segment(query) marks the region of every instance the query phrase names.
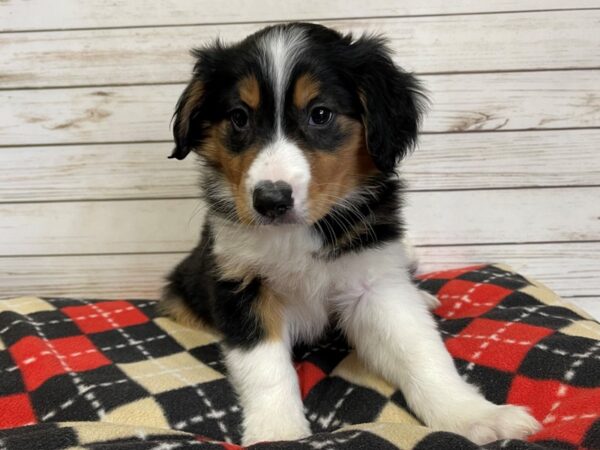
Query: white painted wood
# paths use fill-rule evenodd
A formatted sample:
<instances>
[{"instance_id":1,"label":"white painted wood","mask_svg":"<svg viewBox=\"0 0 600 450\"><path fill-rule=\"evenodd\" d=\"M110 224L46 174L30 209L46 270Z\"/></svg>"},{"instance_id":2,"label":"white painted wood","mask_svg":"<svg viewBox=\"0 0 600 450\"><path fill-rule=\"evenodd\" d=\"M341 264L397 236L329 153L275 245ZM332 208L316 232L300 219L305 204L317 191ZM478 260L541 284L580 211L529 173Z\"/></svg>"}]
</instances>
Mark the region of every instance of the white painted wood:
<instances>
[{"instance_id":1,"label":"white painted wood","mask_svg":"<svg viewBox=\"0 0 600 450\"><path fill-rule=\"evenodd\" d=\"M600 174L599 131L600 123L600 70L555 70L599 68L600 55L600 1L475 0L404 2L381 0L316 1L234 0L227 3L185 0L112 2L108 0L9 1L0 2L0 127L0 256L0 297L28 294L155 298L163 275L195 244L203 212L197 198L195 163L164 160L170 149L169 120L192 63L186 50L218 35L227 40L238 39L263 26L257 23L293 19L316 19L344 30L380 31L389 36L399 64L421 73L432 95L433 109L426 120L420 148L403 168L413 190L409 197L407 213L410 234L419 247L424 269L438 269L491 261L505 262L543 282L588 310L598 311L600 286L598 256L600 241L600 186ZM11 30L60 30L68 31L6 33ZM499 129L503 133L448 133ZM68 87L64 89L14 89L16 88ZM545 189L500 189L516 187L541 187ZM113 86L141 83L145 86ZM580 186L568 189L549 186Z\"/></svg>"},{"instance_id":2,"label":"white painted wood","mask_svg":"<svg viewBox=\"0 0 600 450\"><path fill-rule=\"evenodd\" d=\"M183 85L167 85L163 86L143 86L108 88L85 88L48 90L0 91L0 133L3 145L135 141L172 139L169 126L175 103L182 91Z\"/></svg>"},{"instance_id":3,"label":"white painted wood","mask_svg":"<svg viewBox=\"0 0 600 450\"><path fill-rule=\"evenodd\" d=\"M565 189L531 189L471 191L412 192L407 194L405 215L409 235L416 245L437 245L485 243L519 243L532 242L600 240L600 202L593 202L592 199L600 199L600 188L579 188Z\"/></svg>"},{"instance_id":4,"label":"white painted wood","mask_svg":"<svg viewBox=\"0 0 600 450\"><path fill-rule=\"evenodd\" d=\"M140 298L157 299L165 276L184 255L180 254L143 254L139 255L105 255L42 257L22 257L0 258L0 298L23 296L69 296L95 298Z\"/></svg>"},{"instance_id":5,"label":"white painted wood","mask_svg":"<svg viewBox=\"0 0 600 450\"><path fill-rule=\"evenodd\" d=\"M433 106L424 123L424 131L429 132L563 128L596 127L600 126L600 71L551 71L530 73L504 73L422 76L423 81L431 93ZM36 90L0 91L0 134L3 145L44 144L170 140L169 124L176 101L184 85L164 85Z\"/></svg>"},{"instance_id":6,"label":"white painted wood","mask_svg":"<svg viewBox=\"0 0 600 450\"><path fill-rule=\"evenodd\" d=\"M568 301L574 304L588 313L597 320L600 321L600 297L579 297L575 298L569 298Z\"/></svg>"},{"instance_id":7,"label":"white painted wood","mask_svg":"<svg viewBox=\"0 0 600 450\"><path fill-rule=\"evenodd\" d=\"M419 148L403 163L402 172L410 190L427 190L596 185L600 183L600 158L598 154L599 130L571 130L491 133L434 134L421 136ZM190 197L198 195L198 171L192 155L184 162L166 159L172 147L171 143L151 143L110 144L20 148L16 147L0 148L0 202L19 201L150 198Z\"/></svg>"},{"instance_id":8,"label":"white painted wood","mask_svg":"<svg viewBox=\"0 0 600 450\"><path fill-rule=\"evenodd\" d=\"M600 130L582 130L537 131L519 132L435 134L421 136L418 148L403 164L402 171L408 182L408 189L425 190L464 189L522 187L596 185L600 183L600 157L599 152Z\"/></svg>"},{"instance_id":9,"label":"white painted wood","mask_svg":"<svg viewBox=\"0 0 600 450\"><path fill-rule=\"evenodd\" d=\"M110 255L35 257L0 257L0 298L25 295L62 296L82 296L96 298L157 298L164 276L186 255L182 253L162 254ZM597 263L597 257L600 252L600 243L574 243L570 244L549 244L423 248L417 250L421 257L421 266L429 270L444 269L478 263L497 262L512 264L514 268L542 282L562 296L595 296L600 290L600 268ZM585 301L579 298L575 301L587 308L593 300Z\"/></svg>"},{"instance_id":10,"label":"white painted wood","mask_svg":"<svg viewBox=\"0 0 600 450\"><path fill-rule=\"evenodd\" d=\"M191 157L183 163L178 164L173 160L166 160L172 149L172 143L152 143L109 144L19 148L15 147L0 148L0 201L79 200L96 199L145 198L157 198L196 196L199 194L198 182L199 178L196 165Z\"/></svg>"},{"instance_id":11,"label":"white painted wood","mask_svg":"<svg viewBox=\"0 0 600 450\"><path fill-rule=\"evenodd\" d=\"M475 0L457 0L450 2L439 0L431 0L412 2L381 0L294 0L282 2L277 0L231 0L227 2L217 2L209 0L165 0L115 2L107 0L56 0L49 2L42 0L9 0L0 3L0 30L30 30L165 25L203 23L304 20L346 17L401 16L530 10L539 10L585 8L596 8L600 6L597 0L579 0L566 2L562 0L546 0L542 2L534 0L521 1L515 0L489 0L484 2Z\"/></svg>"},{"instance_id":12,"label":"white painted wood","mask_svg":"<svg viewBox=\"0 0 600 450\"><path fill-rule=\"evenodd\" d=\"M53 203L20 203L0 205L0 255L30 255L155 252L186 251L191 249L199 236L204 209L199 199L147 200ZM472 191L415 192L407 194L406 220L413 243L420 245L448 245L452 244L600 240L600 203L590 199L600 199L600 188L591 188Z\"/></svg>"},{"instance_id":13,"label":"white painted wood","mask_svg":"<svg viewBox=\"0 0 600 450\"><path fill-rule=\"evenodd\" d=\"M431 94L432 109L424 124L424 131L440 132L453 131L535 129L546 129L572 127L597 127L600 123L600 71L558 71L551 72L471 74L450 76L437 75L423 78Z\"/></svg>"},{"instance_id":14,"label":"white painted wood","mask_svg":"<svg viewBox=\"0 0 600 450\"><path fill-rule=\"evenodd\" d=\"M424 73L508 70L600 67L600 33L590 33L591 29L600 29L600 10L594 11L558 11L542 13L503 14L336 21L325 24L344 31L381 33L388 37L397 62L408 70ZM202 46L218 37L230 42L240 39L261 28L262 24L241 24L226 26L205 26L28 33L0 34L0 61L1 85L5 88L179 82L185 82L189 77L193 60L189 53L190 48Z\"/></svg>"},{"instance_id":15,"label":"white painted wood","mask_svg":"<svg viewBox=\"0 0 600 450\"><path fill-rule=\"evenodd\" d=\"M200 235L204 208L198 199L180 200L116 201L25 204L4 204L0 206L0 255L117 253L171 251L188 251Z\"/></svg>"}]
</instances>

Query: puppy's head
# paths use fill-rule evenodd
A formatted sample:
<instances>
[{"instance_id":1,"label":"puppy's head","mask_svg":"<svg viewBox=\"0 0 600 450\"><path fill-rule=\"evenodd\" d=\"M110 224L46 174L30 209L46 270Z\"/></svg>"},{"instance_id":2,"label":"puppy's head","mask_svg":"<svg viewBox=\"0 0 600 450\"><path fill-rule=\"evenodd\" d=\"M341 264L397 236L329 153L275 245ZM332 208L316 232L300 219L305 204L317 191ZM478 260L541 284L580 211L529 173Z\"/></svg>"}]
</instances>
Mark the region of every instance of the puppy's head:
<instances>
[{"instance_id":1,"label":"puppy's head","mask_svg":"<svg viewBox=\"0 0 600 450\"><path fill-rule=\"evenodd\" d=\"M397 163L414 144L421 115L422 94L414 77L395 66L381 38L364 36L356 39L318 25L294 23L266 28L237 44L226 46L220 43L193 52L197 59L192 79L177 103L174 122L175 148L171 157L183 160L192 150L200 155L207 168L204 174L205 196L213 210L223 212L230 220L253 224L314 223L327 214L335 205L342 204L373 176L392 173Z\"/></svg>"}]
</instances>

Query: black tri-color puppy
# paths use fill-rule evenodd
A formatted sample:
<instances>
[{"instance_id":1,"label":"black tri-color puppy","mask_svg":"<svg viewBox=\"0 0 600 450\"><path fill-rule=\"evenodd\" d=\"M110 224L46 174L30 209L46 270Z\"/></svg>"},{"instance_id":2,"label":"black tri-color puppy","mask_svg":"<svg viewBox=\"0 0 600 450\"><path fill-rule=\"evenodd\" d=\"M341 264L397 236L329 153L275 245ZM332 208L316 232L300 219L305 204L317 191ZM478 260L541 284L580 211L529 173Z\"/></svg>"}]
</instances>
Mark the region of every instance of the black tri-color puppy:
<instances>
[{"instance_id":1,"label":"black tri-color puppy","mask_svg":"<svg viewBox=\"0 0 600 450\"><path fill-rule=\"evenodd\" d=\"M345 334L366 366L402 390L412 410L430 427L460 433L480 444L502 438L521 438L535 431L539 425L522 407L492 404L459 376L429 313L430 302L411 281L400 212L402 189L395 167L415 143L424 99L417 80L394 64L382 38L368 36L355 38L318 25L294 23L268 27L233 45L216 44L194 51L197 60L192 78L177 104L174 125L175 148L171 157L179 159L194 151L202 160L201 191L209 209L199 245L172 272L163 297L163 308L178 317L196 318L221 333L227 369L243 406L243 443L299 438L310 434L290 353L293 344L318 339L332 319Z\"/></svg>"}]
</instances>

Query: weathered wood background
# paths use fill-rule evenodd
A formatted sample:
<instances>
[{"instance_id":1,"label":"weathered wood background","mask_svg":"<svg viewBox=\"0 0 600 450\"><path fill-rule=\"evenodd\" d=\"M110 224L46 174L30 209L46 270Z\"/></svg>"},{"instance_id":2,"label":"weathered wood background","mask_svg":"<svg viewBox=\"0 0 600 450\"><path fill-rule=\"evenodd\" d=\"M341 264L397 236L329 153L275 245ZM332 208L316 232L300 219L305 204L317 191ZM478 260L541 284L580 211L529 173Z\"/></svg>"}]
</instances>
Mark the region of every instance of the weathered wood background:
<instances>
[{"instance_id":1,"label":"weathered wood background","mask_svg":"<svg viewBox=\"0 0 600 450\"><path fill-rule=\"evenodd\" d=\"M600 1L471 0L410 2L389 0L216 1L202 0L141 1L9 0L0 2L0 297L28 294L155 298L165 272L195 244L204 210L197 198L195 161L166 161L171 148L169 122L176 99L189 75L192 62L188 50L218 36L227 41L240 38L271 22L308 19L349 31L373 31L387 34L400 65L420 75L431 93L432 105L418 150L402 167L409 184L408 223L425 270L482 262L504 262L543 281L565 297L600 316Z\"/></svg>"}]
</instances>

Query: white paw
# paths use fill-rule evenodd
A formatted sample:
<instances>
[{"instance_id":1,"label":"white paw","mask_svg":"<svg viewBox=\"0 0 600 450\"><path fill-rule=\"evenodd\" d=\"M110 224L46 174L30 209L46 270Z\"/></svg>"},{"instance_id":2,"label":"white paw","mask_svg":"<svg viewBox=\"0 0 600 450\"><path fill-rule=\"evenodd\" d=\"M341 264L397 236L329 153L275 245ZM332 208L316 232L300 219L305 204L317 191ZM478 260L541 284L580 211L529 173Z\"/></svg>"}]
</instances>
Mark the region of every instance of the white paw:
<instances>
[{"instance_id":1,"label":"white paw","mask_svg":"<svg viewBox=\"0 0 600 450\"><path fill-rule=\"evenodd\" d=\"M502 439L523 439L539 430L541 426L537 420L530 415L526 408L520 406L508 405L499 406L495 405L489 411L469 426L465 436L478 444L482 444Z\"/></svg>"},{"instance_id":2,"label":"white paw","mask_svg":"<svg viewBox=\"0 0 600 450\"><path fill-rule=\"evenodd\" d=\"M485 403L469 409L469 404L465 405L465 409L462 414L455 417L453 423L448 431L453 431L466 437L475 443L480 445L495 441L502 439L523 439L539 430L541 426L537 420L530 415L526 408L520 406L508 405L504 405L498 406L486 401Z\"/></svg>"},{"instance_id":3,"label":"white paw","mask_svg":"<svg viewBox=\"0 0 600 450\"><path fill-rule=\"evenodd\" d=\"M294 419L278 416L278 411L272 411L272 415L266 420L263 420L258 423L252 423L246 420L244 426L244 431L241 445L246 446L260 442L269 442L278 441L295 440L307 437L312 435L309 424L305 417L298 417Z\"/></svg>"},{"instance_id":4,"label":"white paw","mask_svg":"<svg viewBox=\"0 0 600 450\"><path fill-rule=\"evenodd\" d=\"M429 310L433 310L441 306L441 302L438 299L438 298L428 292L423 290L419 290L419 291L424 302Z\"/></svg>"}]
</instances>

